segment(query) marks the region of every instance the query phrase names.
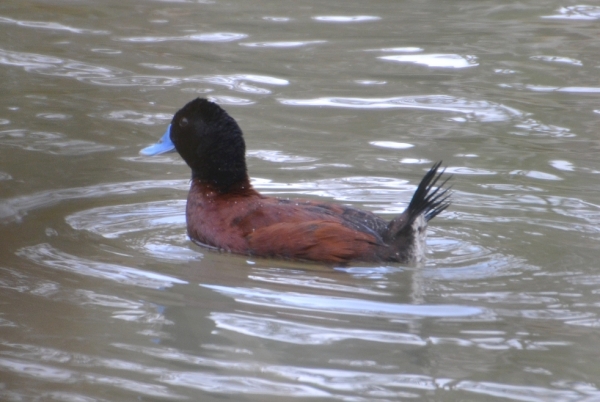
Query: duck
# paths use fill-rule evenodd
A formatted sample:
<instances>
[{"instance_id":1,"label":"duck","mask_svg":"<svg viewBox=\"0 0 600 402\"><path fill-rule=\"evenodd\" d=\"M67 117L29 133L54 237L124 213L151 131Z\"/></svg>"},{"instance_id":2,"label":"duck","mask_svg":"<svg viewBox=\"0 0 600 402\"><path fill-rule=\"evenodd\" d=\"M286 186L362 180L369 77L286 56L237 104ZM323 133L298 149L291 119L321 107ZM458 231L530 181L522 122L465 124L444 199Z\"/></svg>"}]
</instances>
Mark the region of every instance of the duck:
<instances>
[{"instance_id":1,"label":"duck","mask_svg":"<svg viewBox=\"0 0 600 402\"><path fill-rule=\"evenodd\" d=\"M388 221L371 212L344 205L317 200L277 198L260 194L251 184L246 163L246 147L242 131L238 124L220 105L207 99L197 97L174 114L170 124L159 142L139 151L144 157L177 151L191 170L191 180L186 207L187 234L194 243L207 248L255 257L277 258L331 264L348 264L352 262L383 262L412 263L424 260L427 223L449 207L451 191L447 183L451 176L442 179L446 168L440 169L442 161L434 164L424 175L404 212Z\"/></svg>"}]
</instances>

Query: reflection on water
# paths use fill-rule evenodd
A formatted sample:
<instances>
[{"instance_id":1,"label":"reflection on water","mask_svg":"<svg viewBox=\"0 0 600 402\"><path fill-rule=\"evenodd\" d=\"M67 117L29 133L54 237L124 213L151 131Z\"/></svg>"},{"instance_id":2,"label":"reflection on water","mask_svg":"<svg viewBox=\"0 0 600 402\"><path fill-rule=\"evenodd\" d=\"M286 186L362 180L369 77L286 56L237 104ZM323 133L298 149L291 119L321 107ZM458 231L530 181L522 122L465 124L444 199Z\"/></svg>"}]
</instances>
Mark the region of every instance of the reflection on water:
<instances>
[{"instance_id":1,"label":"reflection on water","mask_svg":"<svg viewBox=\"0 0 600 402\"><path fill-rule=\"evenodd\" d=\"M61 133L35 132L29 132L26 130L15 129L15 130L0 131L0 139L5 146L21 147L25 150L37 151L51 154L66 155L77 155L112 150L113 146L98 144L89 141L75 140L67 140Z\"/></svg>"},{"instance_id":2,"label":"reflection on water","mask_svg":"<svg viewBox=\"0 0 600 402\"><path fill-rule=\"evenodd\" d=\"M260 42L255 42L241 43L242 46L253 47L278 48L291 48L302 47L308 45L321 43L325 43L325 41L314 40L316 41L282 41Z\"/></svg>"},{"instance_id":3,"label":"reflection on water","mask_svg":"<svg viewBox=\"0 0 600 402\"><path fill-rule=\"evenodd\" d=\"M590 401L600 399L600 380L597 376L600 278L597 267L600 212L597 157L599 105L597 34L599 6L546 1L519 4L436 2L397 4L346 2L287 4L279 2L128 2L27 4L6 0L0 10L0 73L3 79L0 116L0 400L114 401L121 400L290 400L300 398L353 401L446 400ZM244 129L253 186L267 195L334 201L374 211L388 219L404 210L422 174L436 161L443 160L454 185L453 205L429 225L428 260L416 266L366 264L337 267L232 255L199 248L187 239L184 214L190 171L175 153L147 159L137 151L159 138L176 110L197 95L223 103Z\"/></svg>"},{"instance_id":4,"label":"reflection on water","mask_svg":"<svg viewBox=\"0 0 600 402\"><path fill-rule=\"evenodd\" d=\"M461 56L454 54L418 54L416 55L401 55L381 56L379 59L399 62L412 63L418 64L430 67L441 68L465 68L478 66L477 57L472 55Z\"/></svg>"},{"instance_id":5,"label":"reflection on water","mask_svg":"<svg viewBox=\"0 0 600 402\"><path fill-rule=\"evenodd\" d=\"M0 24L13 24L21 27L25 27L37 29L59 31L66 31L71 33L82 34L88 34L105 35L110 33L108 31L100 30L95 30L76 28L64 25L56 22L36 21L18 20L6 17L0 16Z\"/></svg>"},{"instance_id":6,"label":"reflection on water","mask_svg":"<svg viewBox=\"0 0 600 402\"><path fill-rule=\"evenodd\" d=\"M99 262L73 256L57 250L48 244L41 244L17 250L16 255L27 259L40 265L77 274L112 280L118 283L145 287L160 288L171 286L175 283L187 283L180 280L162 275L129 267Z\"/></svg>"},{"instance_id":7,"label":"reflection on water","mask_svg":"<svg viewBox=\"0 0 600 402\"><path fill-rule=\"evenodd\" d=\"M247 84L247 82L274 85L288 85L287 81L279 78L248 74L238 74L227 76L220 75L177 77L142 75L136 75L131 72L117 68L112 68L93 65L75 60L64 59L40 54L17 52L0 49L0 64L22 67L26 72L59 77L73 78L79 81L97 85L120 86L137 86L148 87L157 86L161 87L195 83L208 83L221 86L241 92L260 94L270 94L270 90Z\"/></svg>"},{"instance_id":8,"label":"reflection on water","mask_svg":"<svg viewBox=\"0 0 600 402\"><path fill-rule=\"evenodd\" d=\"M40 208L45 208L68 200L105 197L111 195L132 194L146 190L156 188L162 188L179 189L183 190L187 188L187 181L183 180L170 180L166 181L146 181L126 183L127 182L112 184L103 184L87 187L45 191L37 193L0 201L0 218L7 221L18 220L31 211Z\"/></svg>"},{"instance_id":9,"label":"reflection on water","mask_svg":"<svg viewBox=\"0 0 600 402\"><path fill-rule=\"evenodd\" d=\"M247 37L247 34L231 33L227 33L208 33L194 34L182 36L166 37L138 37L120 38L120 40L128 42L154 42L177 41L189 41L212 42L227 42L242 39Z\"/></svg>"},{"instance_id":10,"label":"reflection on water","mask_svg":"<svg viewBox=\"0 0 600 402\"><path fill-rule=\"evenodd\" d=\"M576 5L574 6L561 7L557 10L558 14L546 16L544 16L541 18L558 19L588 20L595 20L600 19L600 6L582 5Z\"/></svg>"},{"instance_id":11,"label":"reflection on water","mask_svg":"<svg viewBox=\"0 0 600 402\"><path fill-rule=\"evenodd\" d=\"M486 101L471 101L464 99L460 99L444 95L431 95L427 96L414 96L390 98L363 99L359 98L323 98L302 100L288 99L279 100L285 105L304 106L325 106L368 109L405 108L460 113L467 117L476 121L485 122L508 121L521 117L523 113L515 109L500 105L496 105Z\"/></svg>"},{"instance_id":12,"label":"reflection on water","mask_svg":"<svg viewBox=\"0 0 600 402\"><path fill-rule=\"evenodd\" d=\"M312 17L313 20L325 22L342 23L363 22L372 21L376 21L381 20L381 17L375 16L361 15L356 16L316 16Z\"/></svg>"}]
</instances>

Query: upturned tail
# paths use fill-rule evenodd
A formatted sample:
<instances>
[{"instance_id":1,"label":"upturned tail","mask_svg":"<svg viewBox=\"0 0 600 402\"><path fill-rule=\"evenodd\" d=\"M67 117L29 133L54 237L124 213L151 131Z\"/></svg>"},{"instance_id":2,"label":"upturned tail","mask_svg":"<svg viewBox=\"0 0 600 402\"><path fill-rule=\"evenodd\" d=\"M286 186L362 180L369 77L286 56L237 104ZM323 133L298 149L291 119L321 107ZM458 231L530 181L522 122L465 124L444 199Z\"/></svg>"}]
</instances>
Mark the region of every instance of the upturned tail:
<instances>
[{"instance_id":1,"label":"upturned tail","mask_svg":"<svg viewBox=\"0 0 600 402\"><path fill-rule=\"evenodd\" d=\"M451 187L444 187L452 176L450 176L441 181L445 169L440 170L441 160L431 168L422 179L409 204L405 211L390 222L384 235L384 241L389 244L394 256L390 258L404 261L419 260L424 252L424 248L427 222L442 212L450 205Z\"/></svg>"},{"instance_id":2,"label":"upturned tail","mask_svg":"<svg viewBox=\"0 0 600 402\"><path fill-rule=\"evenodd\" d=\"M446 209L450 204L450 187L443 188L452 176L448 176L439 186L435 187L437 183L445 172L445 167L437 174L442 162L440 161L433 166L422 179L410 202L405 213L408 213L409 218L407 223L411 224L419 215L423 214L427 222Z\"/></svg>"}]
</instances>

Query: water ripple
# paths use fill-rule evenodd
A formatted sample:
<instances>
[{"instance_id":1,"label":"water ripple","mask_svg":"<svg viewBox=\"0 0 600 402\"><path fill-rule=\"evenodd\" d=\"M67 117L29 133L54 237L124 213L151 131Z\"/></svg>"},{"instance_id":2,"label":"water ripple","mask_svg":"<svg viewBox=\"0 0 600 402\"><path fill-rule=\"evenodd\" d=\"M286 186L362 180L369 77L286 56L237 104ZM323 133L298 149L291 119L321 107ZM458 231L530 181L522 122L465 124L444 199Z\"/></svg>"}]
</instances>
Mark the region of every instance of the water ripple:
<instances>
[{"instance_id":1,"label":"water ripple","mask_svg":"<svg viewBox=\"0 0 600 402\"><path fill-rule=\"evenodd\" d=\"M146 395L150 397L169 398L173 398L178 399L178 395L174 393L164 386L126 379L119 377L113 377L97 373L61 368L27 359L7 358L0 358L0 370L28 378L50 382L57 383L71 384L75 383L82 384L93 384L118 388L138 394ZM82 400L79 396L72 400Z\"/></svg>"},{"instance_id":2,"label":"water ripple","mask_svg":"<svg viewBox=\"0 0 600 402\"><path fill-rule=\"evenodd\" d=\"M217 32L213 33L199 33L181 36L150 36L128 37L117 38L117 40L128 42L143 43L152 42L183 41L215 42L230 42L246 38L248 34L225 32Z\"/></svg>"},{"instance_id":3,"label":"water ripple","mask_svg":"<svg viewBox=\"0 0 600 402\"><path fill-rule=\"evenodd\" d=\"M385 292L381 290L373 290L365 287L359 286L344 285L333 280L319 276L312 276L301 271L294 271L286 269L262 269L254 268L254 274L248 276L249 279L259 282L266 283L312 289L319 289L336 292L341 292L361 295L382 296L390 296L390 292ZM344 268L341 270L349 270L353 268Z\"/></svg>"},{"instance_id":4,"label":"water ripple","mask_svg":"<svg viewBox=\"0 0 600 402\"><path fill-rule=\"evenodd\" d=\"M141 301L135 301L112 295L101 294L90 290L78 289L75 292L79 299L76 303L84 305L93 305L112 309L135 310L141 309L148 304Z\"/></svg>"},{"instance_id":5,"label":"water ripple","mask_svg":"<svg viewBox=\"0 0 600 402\"><path fill-rule=\"evenodd\" d=\"M204 255L199 251L189 247L190 243L185 231L185 200L172 200L146 203L109 206L90 209L71 214L64 219L74 230L84 230L106 238L121 238L121 243L141 253L146 254L151 258L167 260L171 262L196 260Z\"/></svg>"},{"instance_id":6,"label":"water ripple","mask_svg":"<svg viewBox=\"0 0 600 402\"><path fill-rule=\"evenodd\" d=\"M79 81L98 85L115 86L140 86L144 87L159 86L163 87L183 84L196 83L212 84L226 87L232 90L246 93L259 94L269 94L270 90L247 83L255 83L271 85L288 85L289 81L274 77L250 74L214 75L179 77L144 75L137 75L129 71L112 67L98 66L78 61L31 53L17 52L0 49L0 64L22 67L28 72L45 75L72 78Z\"/></svg>"},{"instance_id":7,"label":"water ripple","mask_svg":"<svg viewBox=\"0 0 600 402\"><path fill-rule=\"evenodd\" d=\"M278 41L260 42L256 42L240 43L241 46L263 48L294 48L301 47L309 45L314 44L326 43L328 41L320 40L312 40L308 41Z\"/></svg>"},{"instance_id":8,"label":"water ripple","mask_svg":"<svg viewBox=\"0 0 600 402\"><path fill-rule=\"evenodd\" d=\"M575 171L574 166L571 162L563 160L552 160L548 162L551 166L558 170L565 171Z\"/></svg>"},{"instance_id":9,"label":"water ripple","mask_svg":"<svg viewBox=\"0 0 600 402\"><path fill-rule=\"evenodd\" d=\"M231 313L211 313L210 317L218 328L232 331L244 335L281 342L306 345L324 345L351 339L373 342L391 343L409 345L423 346L428 343L417 335L407 333L361 329L337 328L329 326L308 325L292 321L256 316Z\"/></svg>"},{"instance_id":10,"label":"water ripple","mask_svg":"<svg viewBox=\"0 0 600 402\"><path fill-rule=\"evenodd\" d=\"M412 144L398 142L392 141L372 141L368 143L374 146L385 148L396 149L406 149L414 147L414 145Z\"/></svg>"},{"instance_id":11,"label":"water ripple","mask_svg":"<svg viewBox=\"0 0 600 402\"><path fill-rule=\"evenodd\" d=\"M115 70L111 70L104 74L89 74L80 71L68 72L67 76L73 77L80 81L98 85L111 86L130 86L151 87L155 86L164 87L173 86L181 84L183 80L179 78L171 77L132 75L134 74L127 72L120 72ZM56 75L58 74L46 71L47 75Z\"/></svg>"},{"instance_id":12,"label":"water ripple","mask_svg":"<svg viewBox=\"0 0 600 402\"><path fill-rule=\"evenodd\" d=\"M280 196L304 196L308 195L328 198L344 202L366 202L383 203L396 202L405 198L407 202L416 188L405 180L385 177L355 176L293 183L280 183L265 179L256 178L252 180L253 185L263 193Z\"/></svg>"},{"instance_id":13,"label":"water ripple","mask_svg":"<svg viewBox=\"0 0 600 402\"><path fill-rule=\"evenodd\" d=\"M420 96L407 96L387 98L365 98L343 97L325 97L309 99L288 99L282 98L278 99L283 105L302 106L315 106L320 107L324 106L346 108L373 109L399 108L416 109L461 113L474 120L484 122L507 121L524 116L521 111L501 104L487 101L473 101L463 98L459 98L447 95L422 95Z\"/></svg>"},{"instance_id":14,"label":"water ripple","mask_svg":"<svg viewBox=\"0 0 600 402\"><path fill-rule=\"evenodd\" d=\"M279 163L306 163L313 162L318 160L318 158L307 157L303 156L286 154L280 151L274 150L251 150L246 153L247 157L252 157L260 159L265 161Z\"/></svg>"},{"instance_id":15,"label":"water ripple","mask_svg":"<svg viewBox=\"0 0 600 402\"><path fill-rule=\"evenodd\" d=\"M301 396L318 396L346 400L350 400L348 393L352 393L351 400L373 400L407 398L417 398L421 396L415 391L434 391L435 395L442 396L441 392L449 392L448 396L454 395L453 391L468 392L478 395L483 395L535 402L553 401L568 402L580 400L594 400L600 397L600 392L595 386L563 381L554 383L552 388L494 382L483 382L430 376L397 371L397 367L389 365L379 367L376 362L337 359L330 362L337 368L321 368L294 366L275 365L258 361L251 363L235 360L217 360L184 353L176 349L163 347L145 347L116 343L111 346L125 350L142 354L172 363L192 365L197 369L193 371L169 371L159 380L172 384L224 394L248 392L248 387L252 386L250 393L263 393L269 395L279 395L283 391L292 392L296 389ZM448 338L445 342L432 338L433 345L448 344L462 346L469 346L469 342L463 345ZM211 374L207 376L206 368L219 369L228 375ZM373 368L373 371L365 371L364 367ZM259 378L268 375L268 379ZM356 368L363 367L362 371Z\"/></svg>"},{"instance_id":16,"label":"water ripple","mask_svg":"<svg viewBox=\"0 0 600 402\"><path fill-rule=\"evenodd\" d=\"M392 48L382 48L366 49L363 51L372 52L390 52L409 53L415 53L424 51L424 49L419 47L394 47Z\"/></svg>"},{"instance_id":17,"label":"water ripple","mask_svg":"<svg viewBox=\"0 0 600 402\"><path fill-rule=\"evenodd\" d=\"M523 134L541 137L543 136L557 138L571 138L576 136L576 134L572 133L570 129L554 125L543 124L533 119L528 118L519 123L515 125L516 128L525 130L525 133L519 132L512 132L512 134L521 135Z\"/></svg>"},{"instance_id":18,"label":"water ripple","mask_svg":"<svg viewBox=\"0 0 600 402\"><path fill-rule=\"evenodd\" d=\"M176 284L187 284L188 282L176 278L161 274L116 264L104 263L90 260L72 255L61 251L51 246L50 244L43 243L36 245L22 248L16 251L15 254L30 261L39 265L71 273L77 275L81 275L110 280L122 284L158 289L166 287L170 287Z\"/></svg>"},{"instance_id":19,"label":"water ripple","mask_svg":"<svg viewBox=\"0 0 600 402\"><path fill-rule=\"evenodd\" d=\"M263 20L275 22L287 22L291 21L291 18L287 17L266 16L265 16L261 18L263 19Z\"/></svg>"},{"instance_id":20,"label":"water ripple","mask_svg":"<svg viewBox=\"0 0 600 402\"><path fill-rule=\"evenodd\" d=\"M271 92L269 90L252 85L249 85L248 82L282 86L283 85L288 85L289 81L273 77L247 74L234 74L232 75L193 76L186 78L185 82L209 83L227 87L229 89L247 93L262 94L267 94Z\"/></svg>"},{"instance_id":21,"label":"water ripple","mask_svg":"<svg viewBox=\"0 0 600 402\"><path fill-rule=\"evenodd\" d=\"M600 6L584 5L575 5L573 6L562 7L557 10L557 14L546 16L542 16L542 18L551 19L583 20L596 20L600 19Z\"/></svg>"},{"instance_id":22,"label":"water ripple","mask_svg":"<svg viewBox=\"0 0 600 402\"><path fill-rule=\"evenodd\" d=\"M572 384L564 384L559 388L547 388L524 385L512 385L505 383L482 382L465 380L455 380L448 378L436 378L425 375L402 373L385 373L365 372L336 369L302 368L271 366L267 370L288 379L301 379L302 382L334 392L352 392L368 398L382 397L393 398L406 398L407 394L397 389L428 391L448 391L452 390L522 401L538 402L553 401L567 402L582 400L594 400L600 396L600 391L595 387L590 385L582 389ZM417 399L420 395L408 394Z\"/></svg>"},{"instance_id":23,"label":"water ripple","mask_svg":"<svg viewBox=\"0 0 600 402\"><path fill-rule=\"evenodd\" d=\"M141 66L159 70L180 70L184 68L185 67L180 66L170 65L151 63L140 63L139 65Z\"/></svg>"},{"instance_id":24,"label":"water ripple","mask_svg":"<svg viewBox=\"0 0 600 402\"><path fill-rule=\"evenodd\" d=\"M504 383L485 382L469 381L465 380L457 383L451 388L461 391L467 391L476 394L499 398L522 401L537 402L545 402L550 401L563 402L588 401L597 400L600 396L600 391L596 388L591 386L586 390L582 392L577 389L557 389L532 386L526 386L512 385Z\"/></svg>"},{"instance_id":25,"label":"water ripple","mask_svg":"<svg viewBox=\"0 0 600 402\"><path fill-rule=\"evenodd\" d=\"M144 125L150 125L165 124L172 119L172 115L163 113L146 113L130 110L120 110L114 111L102 115L102 117L109 120L125 122ZM90 114L90 116L94 116L94 114Z\"/></svg>"},{"instance_id":26,"label":"water ripple","mask_svg":"<svg viewBox=\"0 0 600 402\"><path fill-rule=\"evenodd\" d=\"M573 65L577 66L581 66L584 64L579 60L575 59L566 57L556 56L550 56L541 55L537 56L531 56L530 59L538 61L536 60L547 62L560 63Z\"/></svg>"},{"instance_id":27,"label":"water ripple","mask_svg":"<svg viewBox=\"0 0 600 402\"><path fill-rule=\"evenodd\" d=\"M546 180L559 181L563 179L555 175L548 173L532 170L514 170L509 172L510 175L515 175L524 176L535 179L542 180Z\"/></svg>"},{"instance_id":28,"label":"water ripple","mask_svg":"<svg viewBox=\"0 0 600 402\"><path fill-rule=\"evenodd\" d=\"M41 279L35 279L26 275L22 272L12 269L4 268L0 267L0 271L2 274L0 280L0 288L5 291L9 290L21 293L29 293L38 296L49 298L59 292L61 287L58 283ZM0 321L0 326L7 325L12 326L10 322L6 321Z\"/></svg>"},{"instance_id":29,"label":"water ripple","mask_svg":"<svg viewBox=\"0 0 600 402\"><path fill-rule=\"evenodd\" d=\"M475 205L479 208L501 210L503 211L501 215L487 213L479 214L475 211L467 213L450 212L456 215L452 218L462 222L471 220L483 223L524 224L539 228L539 234L546 233L548 229L552 229L596 236L600 233L600 206L574 197L564 197L546 194L543 190L534 187L487 184L480 187L507 192L503 195L476 195L461 193L461 198L465 205ZM517 170L515 174L523 175L532 174L527 176L536 179L548 180L542 172ZM545 214L546 218L539 217L540 212ZM554 176L549 176L551 181L555 180ZM514 211L514 216L509 212Z\"/></svg>"},{"instance_id":30,"label":"water ripple","mask_svg":"<svg viewBox=\"0 0 600 402\"><path fill-rule=\"evenodd\" d=\"M441 68L456 68L454 69L474 67L478 66L477 57L472 55L467 55L463 56L455 54L417 54L413 55L394 55L377 57L380 59L404 63L410 63L428 66L428 67Z\"/></svg>"},{"instance_id":31,"label":"water ripple","mask_svg":"<svg viewBox=\"0 0 600 402\"><path fill-rule=\"evenodd\" d=\"M343 23L365 22L378 21L382 18L378 16L360 15L354 16L315 16L311 19L322 22Z\"/></svg>"},{"instance_id":32,"label":"water ripple","mask_svg":"<svg viewBox=\"0 0 600 402\"><path fill-rule=\"evenodd\" d=\"M292 99L278 98L279 102L285 105L297 106L330 107L368 109L402 108L458 113L465 117L454 117L449 120L460 122L470 121L477 122L515 122L514 126L518 131L512 131L511 134L522 135L561 137L576 137L568 128L552 125L544 124L532 118L528 118L528 114L517 109L493 102L485 101L476 101L445 95L423 95L419 96L407 96L387 98L361 98L339 97L325 97L309 99Z\"/></svg>"},{"instance_id":33,"label":"water ripple","mask_svg":"<svg viewBox=\"0 0 600 402\"><path fill-rule=\"evenodd\" d=\"M588 93L591 94L595 94L600 93L600 87L582 87L578 86L560 87L553 86L533 85L526 85L525 88L533 91L540 92L564 92L569 93L584 94Z\"/></svg>"},{"instance_id":34,"label":"water ripple","mask_svg":"<svg viewBox=\"0 0 600 402\"><path fill-rule=\"evenodd\" d=\"M399 319L409 317L464 317L481 315L485 312L482 308L451 305L414 305L395 303L380 302L368 300L359 300L350 298L304 294L293 292L276 292L268 289L231 287L217 285L201 284L200 286L211 289L219 293L233 298L240 303L290 309L325 312L337 314L346 314L358 316L383 317L391 319Z\"/></svg>"},{"instance_id":35,"label":"water ripple","mask_svg":"<svg viewBox=\"0 0 600 402\"><path fill-rule=\"evenodd\" d=\"M38 54L31 53L17 52L0 49L0 64L22 67L28 72L33 72L45 75L74 78L80 80L89 80L114 78L115 76L124 74L122 70L96 66L71 60L65 60L60 58Z\"/></svg>"},{"instance_id":36,"label":"water ripple","mask_svg":"<svg viewBox=\"0 0 600 402\"><path fill-rule=\"evenodd\" d=\"M251 105L257 103L249 99L242 98L238 97L226 96L209 96L208 99L219 104L224 105ZM264 90L264 93L270 93L270 91Z\"/></svg>"},{"instance_id":37,"label":"water ripple","mask_svg":"<svg viewBox=\"0 0 600 402\"><path fill-rule=\"evenodd\" d=\"M179 189L187 191L189 187L189 180L159 180L153 181L148 181L128 182L109 184L103 184L85 187L43 191L29 195L0 200L0 221L8 221L19 220L31 210L50 207L66 200L105 197L109 195L122 194L132 194L150 189L161 188Z\"/></svg>"},{"instance_id":38,"label":"water ripple","mask_svg":"<svg viewBox=\"0 0 600 402\"><path fill-rule=\"evenodd\" d=\"M64 134L36 131L31 131L23 129L13 129L11 130L0 131L0 135L1 145L16 147L26 150L35 151L58 155L81 155L112 150L116 147L83 140L67 139Z\"/></svg>"},{"instance_id":39,"label":"water ripple","mask_svg":"<svg viewBox=\"0 0 600 402\"><path fill-rule=\"evenodd\" d=\"M52 120L65 120L71 118L71 116L66 114L58 113L40 113L36 114L36 117Z\"/></svg>"},{"instance_id":40,"label":"water ripple","mask_svg":"<svg viewBox=\"0 0 600 402\"><path fill-rule=\"evenodd\" d=\"M9 24L30 28L51 30L58 31L67 31L72 33L81 34L88 34L105 35L110 33L109 31L101 30L96 30L76 28L70 27L59 23L53 22L38 21L16 20L11 18L5 17L0 16L0 23Z\"/></svg>"},{"instance_id":41,"label":"water ripple","mask_svg":"<svg viewBox=\"0 0 600 402\"><path fill-rule=\"evenodd\" d=\"M446 168L446 172L450 174L457 175L496 175L497 172L481 168L477 168L457 166L450 166Z\"/></svg>"},{"instance_id":42,"label":"water ripple","mask_svg":"<svg viewBox=\"0 0 600 402\"><path fill-rule=\"evenodd\" d=\"M161 377L161 381L168 384L202 390L213 393L230 394L258 395L288 397L290 396L307 398L312 397L329 397L329 393L310 386L299 384L255 378L251 376L238 376L230 374L227 375L215 374L207 372L173 372Z\"/></svg>"},{"instance_id":43,"label":"water ripple","mask_svg":"<svg viewBox=\"0 0 600 402\"><path fill-rule=\"evenodd\" d=\"M109 206L90 209L72 214L65 218L66 222L76 230L85 230L102 236L106 238L118 238L125 234L147 230L157 230L164 226L185 227L185 200L172 200L146 203Z\"/></svg>"}]
</instances>

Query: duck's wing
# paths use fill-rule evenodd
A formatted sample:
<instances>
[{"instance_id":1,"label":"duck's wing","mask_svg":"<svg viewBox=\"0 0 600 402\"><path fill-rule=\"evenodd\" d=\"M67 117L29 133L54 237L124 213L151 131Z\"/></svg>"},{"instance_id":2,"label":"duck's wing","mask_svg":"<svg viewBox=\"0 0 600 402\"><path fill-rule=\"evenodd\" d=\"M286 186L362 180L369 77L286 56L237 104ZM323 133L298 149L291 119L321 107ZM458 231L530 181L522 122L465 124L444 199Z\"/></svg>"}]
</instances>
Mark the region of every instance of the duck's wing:
<instances>
[{"instance_id":1,"label":"duck's wing","mask_svg":"<svg viewBox=\"0 0 600 402\"><path fill-rule=\"evenodd\" d=\"M388 222L371 212L358 209L339 204L319 202L310 200L304 200L300 202L296 202L296 205L315 217L315 219L332 220L338 221L345 226L354 230L367 233L376 236L380 241L387 229ZM278 203L287 203L290 201L278 199Z\"/></svg>"},{"instance_id":2,"label":"duck's wing","mask_svg":"<svg viewBox=\"0 0 600 402\"><path fill-rule=\"evenodd\" d=\"M280 257L294 259L300 259L333 263L343 263L352 260L373 261L377 260L376 250L383 246L379 237L352 229L338 222L323 220L315 220L302 222L285 222L277 223L255 230L246 236L252 255L271 257Z\"/></svg>"}]
</instances>

